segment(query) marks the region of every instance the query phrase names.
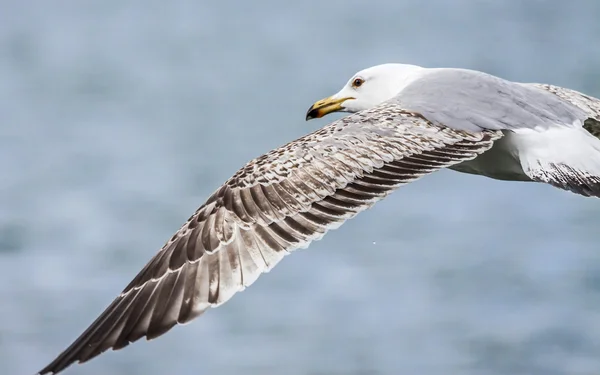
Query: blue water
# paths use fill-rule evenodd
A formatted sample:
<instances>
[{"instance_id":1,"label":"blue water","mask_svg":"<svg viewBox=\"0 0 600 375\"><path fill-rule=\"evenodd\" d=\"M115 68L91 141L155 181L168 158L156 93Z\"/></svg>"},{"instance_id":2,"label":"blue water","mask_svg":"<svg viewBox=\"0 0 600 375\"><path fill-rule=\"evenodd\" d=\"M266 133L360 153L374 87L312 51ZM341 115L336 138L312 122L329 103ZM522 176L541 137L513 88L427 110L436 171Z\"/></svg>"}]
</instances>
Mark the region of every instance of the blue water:
<instances>
[{"instance_id":1,"label":"blue water","mask_svg":"<svg viewBox=\"0 0 600 375\"><path fill-rule=\"evenodd\" d=\"M243 2L77 0L35 1L4 0L0 8L0 374L29 375L42 368L83 331L211 192L248 160L330 122L335 116L304 123L305 110L316 100L336 92L355 71L384 62L474 68L517 81L554 83L600 97L600 1L443 1L357 0L284 2L275 0ZM144 341L68 369L64 374L165 374L284 374L288 375L463 374L598 374L600 363L600 203L544 185L497 181L443 170L407 186L310 247L286 258L272 271L222 307L149 343Z\"/></svg>"}]
</instances>

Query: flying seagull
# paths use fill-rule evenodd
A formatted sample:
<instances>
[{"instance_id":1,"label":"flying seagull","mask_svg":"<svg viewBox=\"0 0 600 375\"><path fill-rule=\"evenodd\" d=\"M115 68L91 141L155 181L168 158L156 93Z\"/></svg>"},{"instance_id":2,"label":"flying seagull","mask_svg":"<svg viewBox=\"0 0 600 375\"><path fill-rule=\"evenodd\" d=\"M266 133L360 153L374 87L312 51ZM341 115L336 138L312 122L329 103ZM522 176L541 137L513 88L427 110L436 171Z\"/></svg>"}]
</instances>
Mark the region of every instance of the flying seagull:
<instances>
[{"instance_id":1,"label":"flying seagull","mask_svg":"<svg viewBox=\"0 0 600 375\"><path fill-rule=\"evenodd\" d=\"M542 182L586 196L600 196L600 100L573 90L546 84L511 82L479 71L448 68L428 68L405 64L383 64L362 70L354 75L338 93L317 102L309 108L305 119L319 118L333 112L348 112L353 113L372 108L390 99L404 110L420 114L433 124L471 132L487 130L501 131L502 136L490 150L473 159L452 165L447 168L461 172L481 175L500 180Z\"/></svg>"},{"instance_id":2,"label":"flying seagull","mask_svg":"<svg viewBox=\"0 0 600 375\"><path fill-rule=\"evenodd\" d=\"M250 161L214 192L167 242L101 315L64 351L37 374L58 373L74 363L87 361L110 349L120 349L141 338L154 339L178 324L188 323L211 307L217 307L254 282L261 274L269 271L287 254L322 238L328 230L336 228L404 184L445 167L465 169L497 177L513 177L521 173L531 180L547 182L583 195L600 196L600 141L583 128L597 130L598 101L565 89L513 83L479 72L454 69L423 70L407 66L387 65L366 70L354 77L341 92L313 106L307 117L319 117L336 110L356 112ZM491 167L485 152L495 150L503 159Z\"/></svg>"}]
</instances>

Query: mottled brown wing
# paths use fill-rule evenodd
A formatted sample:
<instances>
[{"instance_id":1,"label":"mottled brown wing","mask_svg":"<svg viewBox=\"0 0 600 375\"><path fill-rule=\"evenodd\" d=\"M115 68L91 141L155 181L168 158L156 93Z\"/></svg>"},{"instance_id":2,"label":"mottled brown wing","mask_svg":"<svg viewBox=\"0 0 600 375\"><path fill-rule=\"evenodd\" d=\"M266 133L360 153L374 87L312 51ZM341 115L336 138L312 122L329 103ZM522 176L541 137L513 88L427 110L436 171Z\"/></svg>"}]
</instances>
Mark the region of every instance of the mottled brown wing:
<instances>
[{"instance_id":1,"label":"mottled brown wing","mask_svg":"<svg viewBox=\"0 0 600 375\"><path fill-rule=\"evenodd\" d=\"M490 148L501 132L487 131L473 134L433 125L419 115L407 112L390 102L341 119L315 132L272 151L250 162L218 189L174 235L91 326L39 374L56 373L75 362L85 362L110 348L119 349L143 337L150 339L160 336L175 325L189 322L210 307L218 306L255 281L261 273L267 272L292 250L303 247L386 196L397 187L439 169L473 158Z\"/></svg>"}]
</instances>

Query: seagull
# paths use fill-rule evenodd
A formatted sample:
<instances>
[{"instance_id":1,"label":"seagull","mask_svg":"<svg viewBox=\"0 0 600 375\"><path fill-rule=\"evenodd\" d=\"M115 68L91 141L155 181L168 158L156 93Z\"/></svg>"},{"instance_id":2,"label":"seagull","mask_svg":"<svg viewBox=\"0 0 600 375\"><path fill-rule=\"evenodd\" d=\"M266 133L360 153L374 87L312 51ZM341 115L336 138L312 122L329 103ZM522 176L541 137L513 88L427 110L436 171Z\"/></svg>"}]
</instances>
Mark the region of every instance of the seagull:
<instances>
[{"instance_id":1,"label":"seagull","mask_svg":"<svg viewBox=\"0 0 600 375\"><path fill-rule=\"evenodd\" d=\"M452 165L449 169L465 173L480 175L499 180L541 182L588 197L600 197L600 100L577 91L547 84L512 82L480 71L451 68L426 68L415 65L390 63L375 66L359 71L351 77L339 92L312 105L306 115L306 120L322 117L332 112L344 112L355 113L372 108L390 100L405 110L419 114L435 125L469 132L498 131L503 133L490 150L473 159Z\"/></svg>"},{"instance_id":2,"label":"seagull","mask_svg":"<svg viewBox=\"0 0 600 375\"><path fill-rule=\"evenodd\" d=\"M188 323L208 310L221 305L253 283L262 274L268 272L286 255L311 243L384 198L399 187L443 168L451 168L497 178L541 181L587 196L600 196L600 141L592 133L598 130L598 101L579 93L554 87L518 84L478 72L454 69L426 70L405 65L385 65L366 70L355 76L339 93L312 106L307 115L308 119L336 111L355 112L248 162L212 194L165 244L88 328L38 374L57 374L73 364L86 362L110 349L119 350L144 337L148 340L160 337L176 325Z\"/></svg>"}]
</instances>

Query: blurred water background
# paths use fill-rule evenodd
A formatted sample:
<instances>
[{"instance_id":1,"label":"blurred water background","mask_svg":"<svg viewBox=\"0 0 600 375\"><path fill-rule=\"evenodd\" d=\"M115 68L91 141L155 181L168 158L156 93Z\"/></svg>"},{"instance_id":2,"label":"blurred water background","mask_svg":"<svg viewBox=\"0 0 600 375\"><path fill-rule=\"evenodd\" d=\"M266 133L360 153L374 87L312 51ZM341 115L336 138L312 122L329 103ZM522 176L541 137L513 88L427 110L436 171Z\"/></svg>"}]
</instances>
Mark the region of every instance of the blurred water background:
<instances>
[{"instance_id":1,"label":"blurred water background","mask_svg":"<svg viewBox=\"0 0 600 375\"><path fill-rule=\"evenodd\" d=\"M600 2L595 0L551 1L443 1L373 0L235 1L3 0L0 4L0 375L30 375L44 366L86 328L206 197L248 160L317 128L337 116L304 123L305 110L316 100L336 92L356 70L386 62L473 68L518 81L554 83L600 97ZM450 374L597 374L600 367L600 202L539 184L501 182L443 170L400 189L397 193L310 247L283 260L277 268L223 306L149 343L143 341L66 370L65 375L282 374L290 375L387 374L445 375Z\"/></svg>"}]
</instances>

